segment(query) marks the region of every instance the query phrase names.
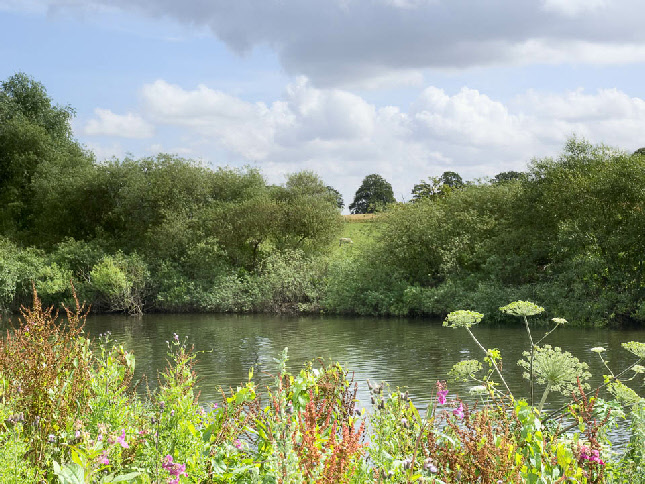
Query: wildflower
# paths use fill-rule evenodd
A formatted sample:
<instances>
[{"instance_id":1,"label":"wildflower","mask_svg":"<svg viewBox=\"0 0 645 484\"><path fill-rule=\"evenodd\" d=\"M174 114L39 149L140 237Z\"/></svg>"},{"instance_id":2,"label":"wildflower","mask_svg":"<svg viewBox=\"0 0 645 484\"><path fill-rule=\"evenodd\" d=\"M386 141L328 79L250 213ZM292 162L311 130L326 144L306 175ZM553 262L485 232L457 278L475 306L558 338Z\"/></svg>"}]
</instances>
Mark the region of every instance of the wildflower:
<instances>
[{"instance_id":1,"label":"wildflower","mask_svg":"<svg viewBox=\"0 0 645 484\"><path fill-rule=\"evenodd\" d=\"M81 440L81 434L80 430L76 430L75 435L75 439L79 440L80 438Z\"/></svg>"},{"instance_id":2,"label":"wildflower","mask_svg":"<svg viewBox=\"0 0 645 484\"><path fill-rule=\"evenodd\" d=\"M539 306L534 303L527 301L516 301L504 306L499 308L499 310L505 313L510 315L521 316L525 317L539 314L543 312L544 308Z\"/></svg>"},{"instance_id":3,"label":"wildflower","mask_svg":"<svg viewBox=\"0 0 645 484\"><path fill-rule=\"evenodd\" d=\"M623 348L624 348L639 358L645 358L645 343L632 341L626 343L622 343Z\"/></svg>"},{"instance_id":4,"label":"wildflower","mask_svg":"<svg viewBox=\"0 0 645 484\"><path fill-rule=\"evenodd\" d=\"M123 448L129 448L129 444L126 442L125 437L126 439L125 429L123 429L122 434L122 435L116 438L116 442L120 444Z\"/></svg>"},{"instance_id":5,"label":"wildflower","mask_svg":"<svg viewBox=\"0 0 645 484\"><path fill-rule=\"evenodd\" d=\"M438 468L435 466L431 457L429 457L424 461L423 468L424 470L428 471L433 474L435 474L438 472Z\"/></svg>"},{"instance_id":6,"label":"wildflower","mask_svg":"<svg viewBox=\"0 0 645 484\"><path fill-rule=\"evenodd\" d=\"M542 347L536 347L533 366L536 382L542 385L547 385L547 392L556 391L566 395L571 395L572 392L578 391L578 379L582 382L590 378L591 374L588 371L588 365L580 361L570 353L558 347L551 347L549 344ZM519 365L526 370L530 369L530 352L523 352L523 356L527 359L518 361ZM530 379L530 375L528 371L523 374L525 379ZM583 387L588 388L588 384L582 384Z\"/></svg>"},{"instance_id":7,"label":"wildflower","mask_svg":"<svg viewBox=\"0 0 645 484\"><path fill-rule=\"evenodd\" d=\"M109 464L109 460L106 453L104 452L99 456L98 461L100 464L107 465Z\"/></svg>"},{"instance_id":8,"label":"wildflower","mask_svg":"<svg viewBox=\"0 0 645 484\"><path fill-rule=\"evenodd\" d=\"M645 373L645 367L644 367L641 365L635 365L632 367L632 371L633 371L636 373Z\"/></svg>"},{"instance_id":9,"label":"wildflower","mask_svg":"<svg viewBox=\"0 0 645 484\"><path fill-rule=\"evenodd\" d=\"M48 437L48 442L51 443L55 443L56 441L57 440L55 435L53 434L49 434Z\"/></svg>"},{"instance_id":10,"label":"wildflower","mask_svg":"<svg viewBox=\"0 0 645 484\"><path fill-rule=\"evenodd\" d=\"M567 323L567 320L563 318L559 318L555 317L551 320L558 325L562 325Z\"/></svg>"},{"instance_id":11,"label":"wildflower","mask_svg":"<svg viewBox=\"0 0 645 484\"><path fill-rule=\"evenodd\" d=\"M448 390L439 390L441 391L437 391L437 403L441 405L445 404L446 402L446 397L448 393Z\"/></svg>"},{"instance_id":12,"label":"wildflower","mask_svg":"<svg viewBox=\"0 0 645 484\"><path fill-rule=\"evenodd\" d=\"M173 333L173 339L177 342L179 341L179 337L177 333Z\"/></svg>"},{"instance_id":13,"label":"wildflower","mask_svg":"<svg viewBox=\"0 0 645 484\"><path fill-rule=\"evenodd\" d=\"M176 477L167 482L175 484L179 482L179 478L183 475L186 475L186 465L173 462L173 457L170 455L165 455L162 465L162 468L169 472L171 476Z\"/></svg>"},{"instance_id":14,"label":"wildflower","mask_svg":"<svg viewBox=\"0 0 645 484\"><path fill-rule=\"evenodd\" d=\"M242 448L242 442L238 439L236 439L234 443L234 446L239 450L243 449Z\"/></svg>"},{"instance_id":15,"label":"wildflower","mask_svg":"<svg viewBox=\"0 0 645 484\"><path fill-rule=\"evenodd\" d=\"M444 327L458 328L459 327L468 328L471 326L480 322L484 315L480 313L474 311L464 310L458 310L448 314L443 324Z\"/></svg>"},{"instance_id":16,"label":"wildflower","mask_svg":"<svg viewBox=\"0 0 645 484\"><path fill-rule=\"evenodd\" d=\"M476 385L478 386L474 386L469 389L469 393L473 395L480 395L487 394L488 392L487 387L483 385Z\"/></svg>"},{"instance_id":17,"label":"wildflower","mask_svg":"<svg viewBox=\"0 0 645 484\"><path fill-rule=\"evenodd\" d=\"M580 459L585 460L589 460L590 462L594 462L600 465L604 465L604 461L600 457L600 452L596 449L591 450L588 446L582 445L580 448Z\"/></svg>"},{"instance_id":18,"label":"wildflower","mask_svg":"<svg viewBox=\"0 0 645 484\"><path fill-rule=\"evenodd\" d=\"M453 410L453 414L458 418L460 418L460 419L464 417L464 411L463 404L461 401L459 407Z\"/></svg>"},{"instance_id":19,"label":"wildflower","mask_svg":"<svg viewBox=\"0 0 645 484\"><path fill-rule=\"evenodd\" d=\"M589 350L592 352L597 353L599 354L607 350L603 347L594 347Z\"/></svg>"}]
</instances>

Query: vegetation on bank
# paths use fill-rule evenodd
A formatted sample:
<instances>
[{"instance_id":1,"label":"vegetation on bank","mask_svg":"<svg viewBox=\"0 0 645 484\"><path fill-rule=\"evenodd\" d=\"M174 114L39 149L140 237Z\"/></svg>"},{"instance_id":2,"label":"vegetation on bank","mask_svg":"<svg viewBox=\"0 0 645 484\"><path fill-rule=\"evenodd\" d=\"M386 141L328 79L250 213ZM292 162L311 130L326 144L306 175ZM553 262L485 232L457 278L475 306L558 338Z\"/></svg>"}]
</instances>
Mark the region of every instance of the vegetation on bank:
<instances>
[{"instance_id":1,"label":"vegetation on bank","mask_svg":"<svg viewBox=\"0 0 645 484\"><path fill-rule=\"evenodd\" d=\"M481 358L462 361L454 366L449 381L437 380L428 409L416 408L407 392L368 381L372 403L369 409L357 408L357 387L348 371L337 364L310 363L297 373L287 370L287 349L278 361L273 383L265 389L254 384L252 367L247 380L235 389L223 389L219 401L199 403L192 363L196 356L177 333L168 339L168 365L160 374L156 391L141 392L142 381L132 382L136 356L105 335L93 343L83 335L84 309L76 305L63 322L41 304L34 291L33 309L24 309L17 325L0 342L0 457L5 464L0 469L0 483L45 482L75 484L130 482L135 483L379 483L559 483L645 483L645 401L628 386L634 378L642 379L645 344L631 341L622 346L636 357L633 364L619 372L606 364L605 386L610 397L607 401L588 389L586 364L558 348L539 344L566 320L556 317L554 328L534 343L528 319L544 310L532 303L517 301L499 309L524 321L528 336L526 357L520 361L530 385L530 398L513 397L504 381L501 350L480 346L474 326L483 318L481 313L461 310L448 314L444 326L467 331L482 349ZM608 431L627 414L631 417L628 448L614 452ZM548 414L541 409L550 392L559 392L572 397L570 404ZM450 389L452 380L474 382L466 400ZM532 405L534 388L543 391L539 406ZM602 347L591 349L602 358Z\"/></svg>"},{"instance_id":2,"label":"vegetation on bank","mask_svg":"<svg viewBox=\"0 0 645 484\"><path fill-rule=\"evenodd\" d=\"M461 307L481 307L493 323L511 320L494 309L514 299L530 299L579 325L642 323L645 319L645 286L642 255L645 251L645 155L640 151L632 154L570 138L559 157L533 160L525 173L507 172L488 180L465 183L457 173L448 172L415 185L411 203L391 203L389 184L377 175L369 175L359 189L352 207L377 215L353 215L366 223L343 223L341 195L312 172L291 173L282 185L270 185L257 169L212 168L173 155L99 162L71 136L72 108L53 104L44 87L22 73L2 82L0 100L0 310L16 311L29 300L33 282L46 303L72 302L70 282L95 311L150 312L321 312L369 315L442 316ZM350 238L354 243L338 244L340 238Z\"/></svg>"}]
</instances>

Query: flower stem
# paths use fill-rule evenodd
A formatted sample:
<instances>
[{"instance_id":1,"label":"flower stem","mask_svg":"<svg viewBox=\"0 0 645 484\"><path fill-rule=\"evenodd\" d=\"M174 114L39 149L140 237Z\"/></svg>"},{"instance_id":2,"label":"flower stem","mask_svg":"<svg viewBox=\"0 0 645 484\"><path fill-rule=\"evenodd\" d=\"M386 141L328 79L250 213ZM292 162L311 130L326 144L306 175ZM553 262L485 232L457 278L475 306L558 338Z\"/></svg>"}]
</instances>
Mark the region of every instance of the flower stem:
<instances>
[{"instance_id":1,"label":"flower stem","mask_svg":"<svg viewBox=\"0 0 645 484\"><path fill-rule=\"evenodd\" d=\"M491 355L490 359L496 371L507 390L509 395L512 397L512 393L509 387L501 373L495 361ZM488 356L488 351L484 348L471 331L469 327L466 327L466 329L472 338L476 343L484 352Z\"/></svg>"},{"instance_id":2,"label":"flower stem","mask_svg":"<svg viewBox=\"0 0 645 484\"><path fill-rule=\"evenodd\" d=\"M542 397L540 401L538 410L538 414L541 414L543 407L544 404L546 400L546 398L550 390L551 384L549 383L547 383L547 385L545 389Z\"/></svg>"},{"instance_id":3,"label":"flower stem","mask_svg":"<svg viewBox=\"0 0 645 484\"><path fill-rule=\"evenodd\" d=\"M533 369L535 348L530 330L526 316L523 316L525 324L526 329L529 337L531 347L530 362L530 403L532 407L534 404L534 373Z\"/></svg>"}]
</instances>

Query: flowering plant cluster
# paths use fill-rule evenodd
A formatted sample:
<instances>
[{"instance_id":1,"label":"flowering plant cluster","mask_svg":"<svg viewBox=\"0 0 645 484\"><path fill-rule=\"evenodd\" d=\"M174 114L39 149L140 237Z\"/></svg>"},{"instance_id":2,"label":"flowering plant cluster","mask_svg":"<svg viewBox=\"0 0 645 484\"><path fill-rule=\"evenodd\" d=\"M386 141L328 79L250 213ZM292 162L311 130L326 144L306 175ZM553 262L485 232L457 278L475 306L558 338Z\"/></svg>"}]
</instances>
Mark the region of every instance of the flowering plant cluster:
<instances>
[{"instance_id":1,"label":"flowering plant cluster","mask_svg":"<svg viewBox=\"0 0 645 484\"><path fill-rule=\"evenodd\" d=\"M410 393L369 381L372 409L357 409L357 385L339 364L307 364L297 375L286 370L287 352L283 353L273 384L264 393L259 392L250 373L246 383L222 395L220 402L200 406L195 392L194 353L176 333L168 341L169 364L161 374L159 389L145 398L136 392L133 376L135 357L105 334L94 348L82 335L83 314L71 312L72 325L56 324L54 314L41 308L36 300L33 310L23 312L22 325L0 342L0 457L8 464L0 467L0 482L58 482L66 484L125 482L157 484L252 482L396 483L617 482L643 482L642 465L645 461L645 402L627 383L642 375L643 343L631 342L624 347L639 359L624 372L613 372L606 360L606 387L617 400L605 401L586 387L587 366L556 347L535 345L520 362L528 379L545 389L539 407L513 395L505 385L501 350L482 347L470 328L483 317L468 310L449 315L447 325L467 330L482 351L482 359L460 362L449 375L453 381L473 381L467 402L456 394L450 381L437 380L432 401L426 409L417 409ZM632 417L631 441L623 457L613 453L607 430L623 412ZM572 403L559 411L545 413L543 405L551 390L571 395ZM35 378L44 361L56 369ZM602 358L600 347L590 350Z\"/></svg>"}]
</instances>

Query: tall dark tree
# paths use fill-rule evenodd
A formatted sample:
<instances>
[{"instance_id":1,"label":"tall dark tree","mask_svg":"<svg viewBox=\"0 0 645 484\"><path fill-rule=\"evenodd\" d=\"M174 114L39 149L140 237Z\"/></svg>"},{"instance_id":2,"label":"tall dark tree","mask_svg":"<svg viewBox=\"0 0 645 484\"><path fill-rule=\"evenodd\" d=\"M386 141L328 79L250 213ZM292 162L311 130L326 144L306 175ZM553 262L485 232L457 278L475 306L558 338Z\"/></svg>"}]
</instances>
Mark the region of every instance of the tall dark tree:
<instances>
[{"instance_id":1,"label":"tall dark tree","mask_svg":"<svg viewBox=\"0 0 645 484\"><path fill-rule=\"evenodd\" d=\"M19 72L0 84L0 204L3 208L0 212L0 233L29 240L31 231L42 241L42 234L54 239L71 229L73 220L62 220L56 213L64 203L68 206L77 191L73 185L77 184L82 172L92 168L92 159L73 138L70 122L74 112L70 107L54 105L44 86L25 74Z\"/></svg>"},{"instance_id":2,"label":"tall dark tree","mask_svg":"<svg viewBox=\"0 0 645 484\"><path fill-rule=\"evenodd\" d=\"M429 177L427 182L426 180L414 185L412 192L414 202L424 199L431 198L435 198L447 194L451 191L463 187L464 183L460 175L455 172L450 171L446 171L439 177Z\"/></svg>"},{"instance_id":3,"label":"tall dark tree","mask_svg":"<svg viewBox=\"0 0 645 484\"><path fill-rule=\"evenodd\" d=\"M355 194L354 201L348 206L352 214L359 214L372 213L383 208L389 204L395 202L392 186L381 176L377 174L372 174L365 177L361 185Z\"/></svg>"},{"instance_id":4,"label":"tall dark tree","mask_svg":"<svg viewBox=\"0 0 645 484\"><path fill-rule=\"evenodd\" d=\"M440 178L440 182L444 185L453 189L458 188L464 185L464 183L461 176L455 172L449 171L445 171Z\"/></svg>"},{"instance_id":5,"label":"tall dark tree","mask_svg":"<svg viewBox=\"0 0 645 484\"><path fill-rule=\"evenodd\" d=\"M496 183L503 183L516 180L521 179L523 175L523 173L515 171L507 171L499 173L492 178L491 182L495 184Z\"/></svg>"},{"instance_id":6,"label":"tall dark tree","mask_svg":"<svg viewBox=\"0 0 645 484\"><path fill-rule=\"evenodd\" d=\"M340 192L334 188L330 186L326 187L335 200L336 202L337 207L342 210L345 204L342 196Z\"/></svg>"}]
</instances>

